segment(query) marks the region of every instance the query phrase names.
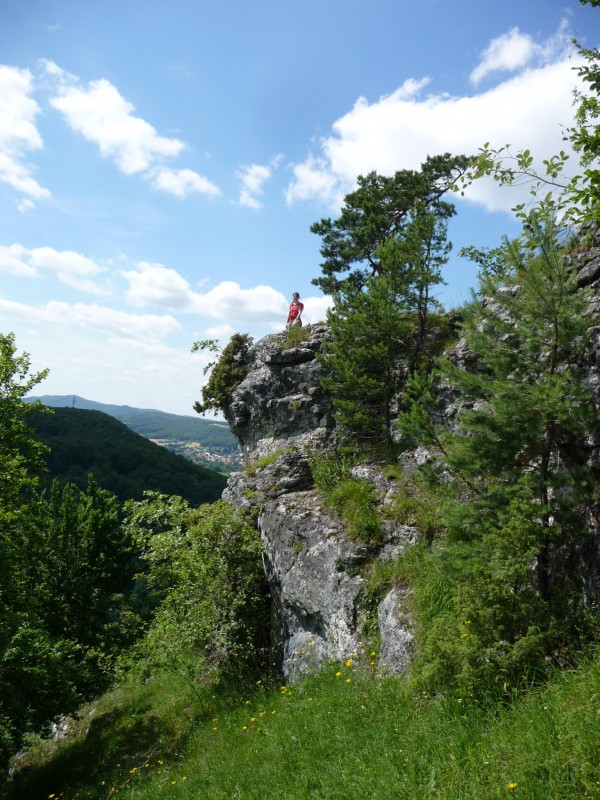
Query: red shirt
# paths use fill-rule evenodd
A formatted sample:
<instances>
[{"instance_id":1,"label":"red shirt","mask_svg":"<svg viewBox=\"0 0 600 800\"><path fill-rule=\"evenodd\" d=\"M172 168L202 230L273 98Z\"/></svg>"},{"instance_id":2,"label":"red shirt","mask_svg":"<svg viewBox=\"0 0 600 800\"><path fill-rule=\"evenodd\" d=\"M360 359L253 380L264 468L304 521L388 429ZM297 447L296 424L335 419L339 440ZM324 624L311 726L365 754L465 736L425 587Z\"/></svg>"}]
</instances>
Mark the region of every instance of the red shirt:
<instances>
[{"instance_id":1,"label":"red shirt","mask_svg":"<svg viewBox=\"0 0 600 800\"><path fill-rule=\"evenodd\" d=\"M288 323L294 321L302 312L304 307L303 303L299 302L290 304L288 317L287 320Z\"/></svg>"}]
</instances>

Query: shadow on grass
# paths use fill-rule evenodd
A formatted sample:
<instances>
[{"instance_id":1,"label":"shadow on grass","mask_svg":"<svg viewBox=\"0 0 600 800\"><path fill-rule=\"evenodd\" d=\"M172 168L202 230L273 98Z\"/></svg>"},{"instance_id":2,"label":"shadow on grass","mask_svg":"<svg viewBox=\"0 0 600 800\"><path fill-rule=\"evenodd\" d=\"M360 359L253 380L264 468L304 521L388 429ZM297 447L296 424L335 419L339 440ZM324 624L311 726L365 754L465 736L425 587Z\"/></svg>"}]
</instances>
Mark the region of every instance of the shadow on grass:
<instances>
[{"instance_id":1,"label":"shadow on grass","mask_svg":"<svg viewBox=\"0 0 600 800\"><path fill-rule=\"evenodd\" d=\"M171 750L187 738L193 723L193 715L189 719L189 724L174 730L173 719L160 717L150 701L134 709L119 707L93 715L93 711L76 722L68 736L44 745L41 757L36 748L20 758L15 766L13 779L7 796L10 800L34 800L64 793L64 798L104 798L109 796L112 787L120 787L134 778L149 760Z\"/></svg>"}]
</instances>

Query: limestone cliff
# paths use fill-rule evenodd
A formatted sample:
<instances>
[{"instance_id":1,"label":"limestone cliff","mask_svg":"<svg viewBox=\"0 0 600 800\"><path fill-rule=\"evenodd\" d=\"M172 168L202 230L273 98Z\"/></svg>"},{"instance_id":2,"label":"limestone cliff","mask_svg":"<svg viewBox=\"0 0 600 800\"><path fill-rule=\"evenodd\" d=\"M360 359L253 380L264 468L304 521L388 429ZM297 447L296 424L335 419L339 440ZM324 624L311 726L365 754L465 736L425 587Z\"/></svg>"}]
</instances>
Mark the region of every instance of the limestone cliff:
<instances>
[{"instance_id":1,"label":"limestone cliff","mask_svg":"<svg viewBox=\"0 0 600 800\"><path fill-rule=\"evenodd\" d=\"M247 354L247 377L233 394L227 418L239 440L247 470L231 476L223 496L231 504L260 509L258 524L264 544L264 561L273 599L273 627L285 678L292 680L330 660L346 659L363 648L363 626L365 622L363 565L371 559L395 557L418 538L415 528L386 523L382 542L376 547L348 539L337 516L323 507L314 489L308 456L337 446L330 398L320 385L321 365L316 357L329 333L324 324L307 327L308 339L299 346L287 347L285 334L267 336L255 344ZM396 589L382 599L370 617L377 621L381 643L378 656L380 669L397 670L404 667L410 656L413 637L411 623L402 607L403 592ZM390 502L395 488L373 464L355 467L355 476L374 484L379 502ZM251 467L252 462L263 457L264 466Z\"/></svg>"}]
</instances>

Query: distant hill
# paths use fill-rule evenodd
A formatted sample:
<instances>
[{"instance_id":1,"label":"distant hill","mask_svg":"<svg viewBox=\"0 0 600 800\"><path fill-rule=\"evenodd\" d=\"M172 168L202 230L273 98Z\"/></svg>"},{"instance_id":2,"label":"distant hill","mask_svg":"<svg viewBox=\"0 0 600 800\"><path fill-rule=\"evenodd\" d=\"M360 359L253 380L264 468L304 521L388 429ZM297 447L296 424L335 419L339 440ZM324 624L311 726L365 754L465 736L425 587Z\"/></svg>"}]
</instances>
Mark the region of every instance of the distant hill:
<instances>
[{"instance_id":1,"label":"distant hill","mask_svg":"<svg viewBox=\"0 0 600 800\"><path fill-rule=\"evenodd\" d=\"M218 499L226 483L224 476L175 454L132 431L123 423L100 411L72 408L55 408L52 414L32 413L28 420L38 439L51 448L47 460L50 476L65 482L71 481L83 489L87 484L87 473L92 472L99 485L117 495L121 501L128 499L142 499L144 489L185 497L193 506Z\"/></svg>"},{"instance_id":2,"label":"distant hill","mask_svg":"<svg viewBox=\"0 0 600 800\"><path fill-rule=\"evenodd\" d=\"M207 448L237 454L238 450L237 442L227 423L195 417L172 414L153 409L141 409L124 405L105 404L89 400L76 395L65 395L61 396L45 395L26 399L31 402L38 399L45 405L53 407L67 407L79 409L100 411L119 420L137 433L147 438L185 442L198 442Z\"/></svg>"}]
</instances>

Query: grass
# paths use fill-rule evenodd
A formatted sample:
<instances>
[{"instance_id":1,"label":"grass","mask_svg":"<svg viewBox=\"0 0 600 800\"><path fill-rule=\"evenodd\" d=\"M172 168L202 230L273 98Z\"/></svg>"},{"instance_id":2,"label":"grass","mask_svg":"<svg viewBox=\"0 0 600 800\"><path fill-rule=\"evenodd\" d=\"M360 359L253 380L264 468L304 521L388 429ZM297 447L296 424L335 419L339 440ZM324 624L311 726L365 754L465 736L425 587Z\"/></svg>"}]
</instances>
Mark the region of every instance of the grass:
<instances>
[{"instance_id":1,"label":"grass","mask_svg":"<svg viewBox=\"0 0 600 800\"><path fill-rule=\"evenodd\" d=\"M276 461L280 456L293 452L296 448L292 447L288 447L283 449L269 453L259 458L247 465L244 469L245 472L248 476L253 477L259 469L263 469Z\"/></svg>"},{"instance_id":2,"label":"grass","mask_svg":"<svg viewBox=\"0 0 600 800\"><path fill-rule=\"evenodd\" d=\"M310 329L305 327L292 327L286 330L286 340L284 345L284 349L298 346L304 342L309 340L310 336Z\"/></svg>"},{"instance_id":3,"label":"grass","mask_svg":"<svg viewBox=\"0 0 600 800\"><path fill-rule=\"evenodd\" d=\"M189 706L190 698L174 684L161 678L143 687L123 689L107 701L117 718L95 738L89 736L57 748L38 775L38 784L28 783L16 797L34 800L60 794L67 800L103 800L113 796L135 800L227 798L241 800L338 800L373 798L405 800L499 800L512 797L530 800L570 800L600 797L600 660L592 661L582 668L557 675L544 689L535 691L509 705L489 708L425 695L408 680L383 676L370 666L370 655L358 655L291 688L254 686L252 690L212 697L213 706L205 716ZM153 719L153 737L136 738ZM58 775L67 776L61 785Z\"/></svg>"}]
</instances>

